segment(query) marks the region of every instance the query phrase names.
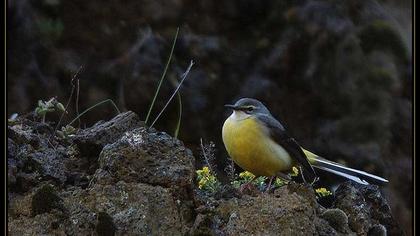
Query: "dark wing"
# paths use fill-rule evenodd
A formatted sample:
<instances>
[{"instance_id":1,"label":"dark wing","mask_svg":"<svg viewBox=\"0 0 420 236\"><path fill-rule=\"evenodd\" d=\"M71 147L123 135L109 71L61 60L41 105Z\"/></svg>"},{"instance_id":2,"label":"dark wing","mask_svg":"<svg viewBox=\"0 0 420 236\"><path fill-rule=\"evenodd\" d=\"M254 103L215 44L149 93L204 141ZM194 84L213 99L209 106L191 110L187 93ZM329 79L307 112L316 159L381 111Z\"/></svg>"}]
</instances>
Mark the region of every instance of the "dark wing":
<instances>
[{"instance_id":1,"label":"dark wing","mask_svg":"<svg viewBox=\"0 0 420 236\"><path fill-rule=\"evenodd\" d=\"M310 180L311 182L316 178L316 174L299 144L292 138L288 135L285 129L280 122L270 115L258 115L257 117L259 121L264 123L265 126L269 128L271 136L272 136L273 140L283 147L289 154L293 158L300 164L303 169L303 174L305 177L304 179Z\"/></svg>"}]
</instances>

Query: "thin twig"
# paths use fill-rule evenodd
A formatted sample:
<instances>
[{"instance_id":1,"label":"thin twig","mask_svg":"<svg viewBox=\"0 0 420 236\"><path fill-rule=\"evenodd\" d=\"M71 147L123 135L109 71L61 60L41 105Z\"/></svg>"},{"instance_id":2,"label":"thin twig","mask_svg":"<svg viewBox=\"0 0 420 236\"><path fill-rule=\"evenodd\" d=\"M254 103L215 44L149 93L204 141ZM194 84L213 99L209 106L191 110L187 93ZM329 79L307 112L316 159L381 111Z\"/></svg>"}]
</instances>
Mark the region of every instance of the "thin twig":
<instances>
[{"instance_id":1,"label":"thin twig","mask_svg":"<svg viewBox=\"0 0 420 236\"><path fill-rule=\"evenodd\" d=\"M147 124L148 121L152 110L157 97L164 78L165 76L171 60L175 46L177 39L179 31L179 27L178 27L173 41L171 51L169 56L165 67L159 83L155 93L154 97L150 106L145 120L145 124Z\"/></svg>"},{"instance_id":2,"label":"thin twig","mask_svg":"<svg viewBox=\"0 0 420 236\"><path fill-rule=\"evenodd\" d=\"M79 97L80 87L79 83L80 81L78 78L76 81L77 85L76 86L77 89L76 90L76 105L75 103L76 114L78 117L79 113ZM79 118L78 123L79 123L78 127L80 128L81 122Z\"/></svg>"},{"instance_id":3,"label":"thin twig","mask_svg":"<svg viewBox=\"0 0 420 236\"><path fill-rule=\"evenodd\" d=\"M214 143L210 141L211 142L207 145L204 145L202 138L200 138L200 144L202 155L205 161L205 162L212 173L216 174L216 169L214 151Z\"/></svg>"},{"instance_id":4,"label":"thin twig","mask_svg":"<svg viewBox=\"0 0 420 236\"><path fill-rule=\"evenodd\" d=\"M194 64L194 63L191 59L190 64L187 69L183 74L181 77L181 80L177 87L165 105L158 115L155 119L150 126L151 129L155 123L159 118L170 103L175 95L176 95L182 84L187 77L191 69Z\"/></svg>"},{"instance_id":5,"label":"thin twig","mask_svg":"<svg viewBox=\"0 0 420 236\"><path fill-rule=\"evenodd\" d=\"M72 89L68 100L66 104L65 109L62 113L60 117L59 121L56 126L53 133L54 134L57 130L65 114L66 113L67 113L68 108L72 99L75 88L74 81L75 80L77 79L78 82L78 76L81 72L83 68L83 66L80 66L78 70L73 77L71 81L71 83Z\"/></svg>"},{"instance_id":6,"label":"thin twig","mask_svg":"<svg viewBox=\"0 0 420 236\"><path fill-rule=\"evenodd\" d=\"M200 138L200 146L202 150L203 155L207 165L210 167L208 168L211 168L207 157L206 152L204 147L202 138Z\"/></svg>"}]
</instances>

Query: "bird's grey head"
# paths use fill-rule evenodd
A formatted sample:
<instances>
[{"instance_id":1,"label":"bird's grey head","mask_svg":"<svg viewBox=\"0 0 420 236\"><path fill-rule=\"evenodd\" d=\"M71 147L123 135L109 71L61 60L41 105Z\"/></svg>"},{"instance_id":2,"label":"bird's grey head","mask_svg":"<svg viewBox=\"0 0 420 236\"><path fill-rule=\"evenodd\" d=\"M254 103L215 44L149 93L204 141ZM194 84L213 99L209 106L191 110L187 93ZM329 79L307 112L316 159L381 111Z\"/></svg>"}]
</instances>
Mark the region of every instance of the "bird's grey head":
<instances>
[{"instance_id":1,"label":"bird's grey head","mask_svg":"<svg viewBox=\"0 0 420 236\"><path fill-rule=\"evenodd\" d=\"M235 111L241 111L246 114L249 115L265 114L268 115L270 114L269 110L264 106L264 104L259 101L255 99L249 98L241 98L233 105L224 105L227 107L231 108Z\"/></svg>"}]
</instances>

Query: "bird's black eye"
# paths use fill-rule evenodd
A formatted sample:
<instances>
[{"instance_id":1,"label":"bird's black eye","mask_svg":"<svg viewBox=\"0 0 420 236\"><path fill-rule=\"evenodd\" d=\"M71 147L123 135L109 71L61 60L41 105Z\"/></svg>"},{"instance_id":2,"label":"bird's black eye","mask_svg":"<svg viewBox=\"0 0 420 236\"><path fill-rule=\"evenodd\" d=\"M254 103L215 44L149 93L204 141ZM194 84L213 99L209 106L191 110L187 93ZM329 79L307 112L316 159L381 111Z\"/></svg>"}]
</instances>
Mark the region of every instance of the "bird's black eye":
<instances>
[{"instance_id":1,"label":"bird's black eye","mask_svg":"<svg viewBox=\"0 0 420 236\"><path fill-rule=\"evenodd\" d=\"M246 108L247 113L248 112L252 112L254 109L254 107L252 106L250 106Z\"/></svg>"}]
</instances>

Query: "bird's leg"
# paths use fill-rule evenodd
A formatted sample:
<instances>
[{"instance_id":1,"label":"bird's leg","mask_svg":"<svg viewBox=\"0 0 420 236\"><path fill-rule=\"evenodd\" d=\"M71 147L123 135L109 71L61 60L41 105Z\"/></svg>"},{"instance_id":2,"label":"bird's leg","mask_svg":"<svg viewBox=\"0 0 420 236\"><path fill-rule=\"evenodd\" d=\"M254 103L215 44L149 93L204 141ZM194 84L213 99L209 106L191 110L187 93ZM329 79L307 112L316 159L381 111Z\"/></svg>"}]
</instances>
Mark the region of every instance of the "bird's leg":
<instances>
[{"instance_id":1,"label":"bird's leg","mask_svg":"<svg viewBox=\"0 0 420 236\"><path fill-rule=\"evenodd\" d=\"M243 192L245 188L248 188L249 190L249 187L252 183L257 177L258 176L254 176L250 181L242 185L241 186L239 190L241 193Z\"/></svg>"},{"instance_id":2,"label":"bird's leg","mask_svg":"<svg viewBox=\"0 0 420 236\"><path fill-rule=\"evenodd\" d=\"M299 171L304 182L306 185L307 182L304 176L303 171L303 169L300 165L299 167Z\"/></svg>"},{"instance_id":3,"label":"bird's leg","mask_svg":"<svg viewBox=\"0 0 420 236\"><path fill-rule=\"evenodd\" d=\"M269 190L270 190L273 179L277 176L275 175L271 177L268 185L265 191L266 194Z\"/></svg>"},{"instance_id":4,"label":"bird's leg","mask_svg":"<svg viewBox=\"0 0 420 236\"><path fill-rule=\"evenodd\" d=\"M310 184L312 187L319 179L319 178L317 175L312 182Z\"/></svg>"},{"instance_id":5,"label":"bird's leg","mask_svg":"<svg viewBox=\"0 0 420 236\"><path fill-rule=\"evenodd\" d=\"M302 167L299 167L302 178L303 179L305 184L308 183L305 178L304 176ZM320 179L318 178L320 177L316 176L309 185L313 187L313 185Z\"/></svg>"}]
</instances>

